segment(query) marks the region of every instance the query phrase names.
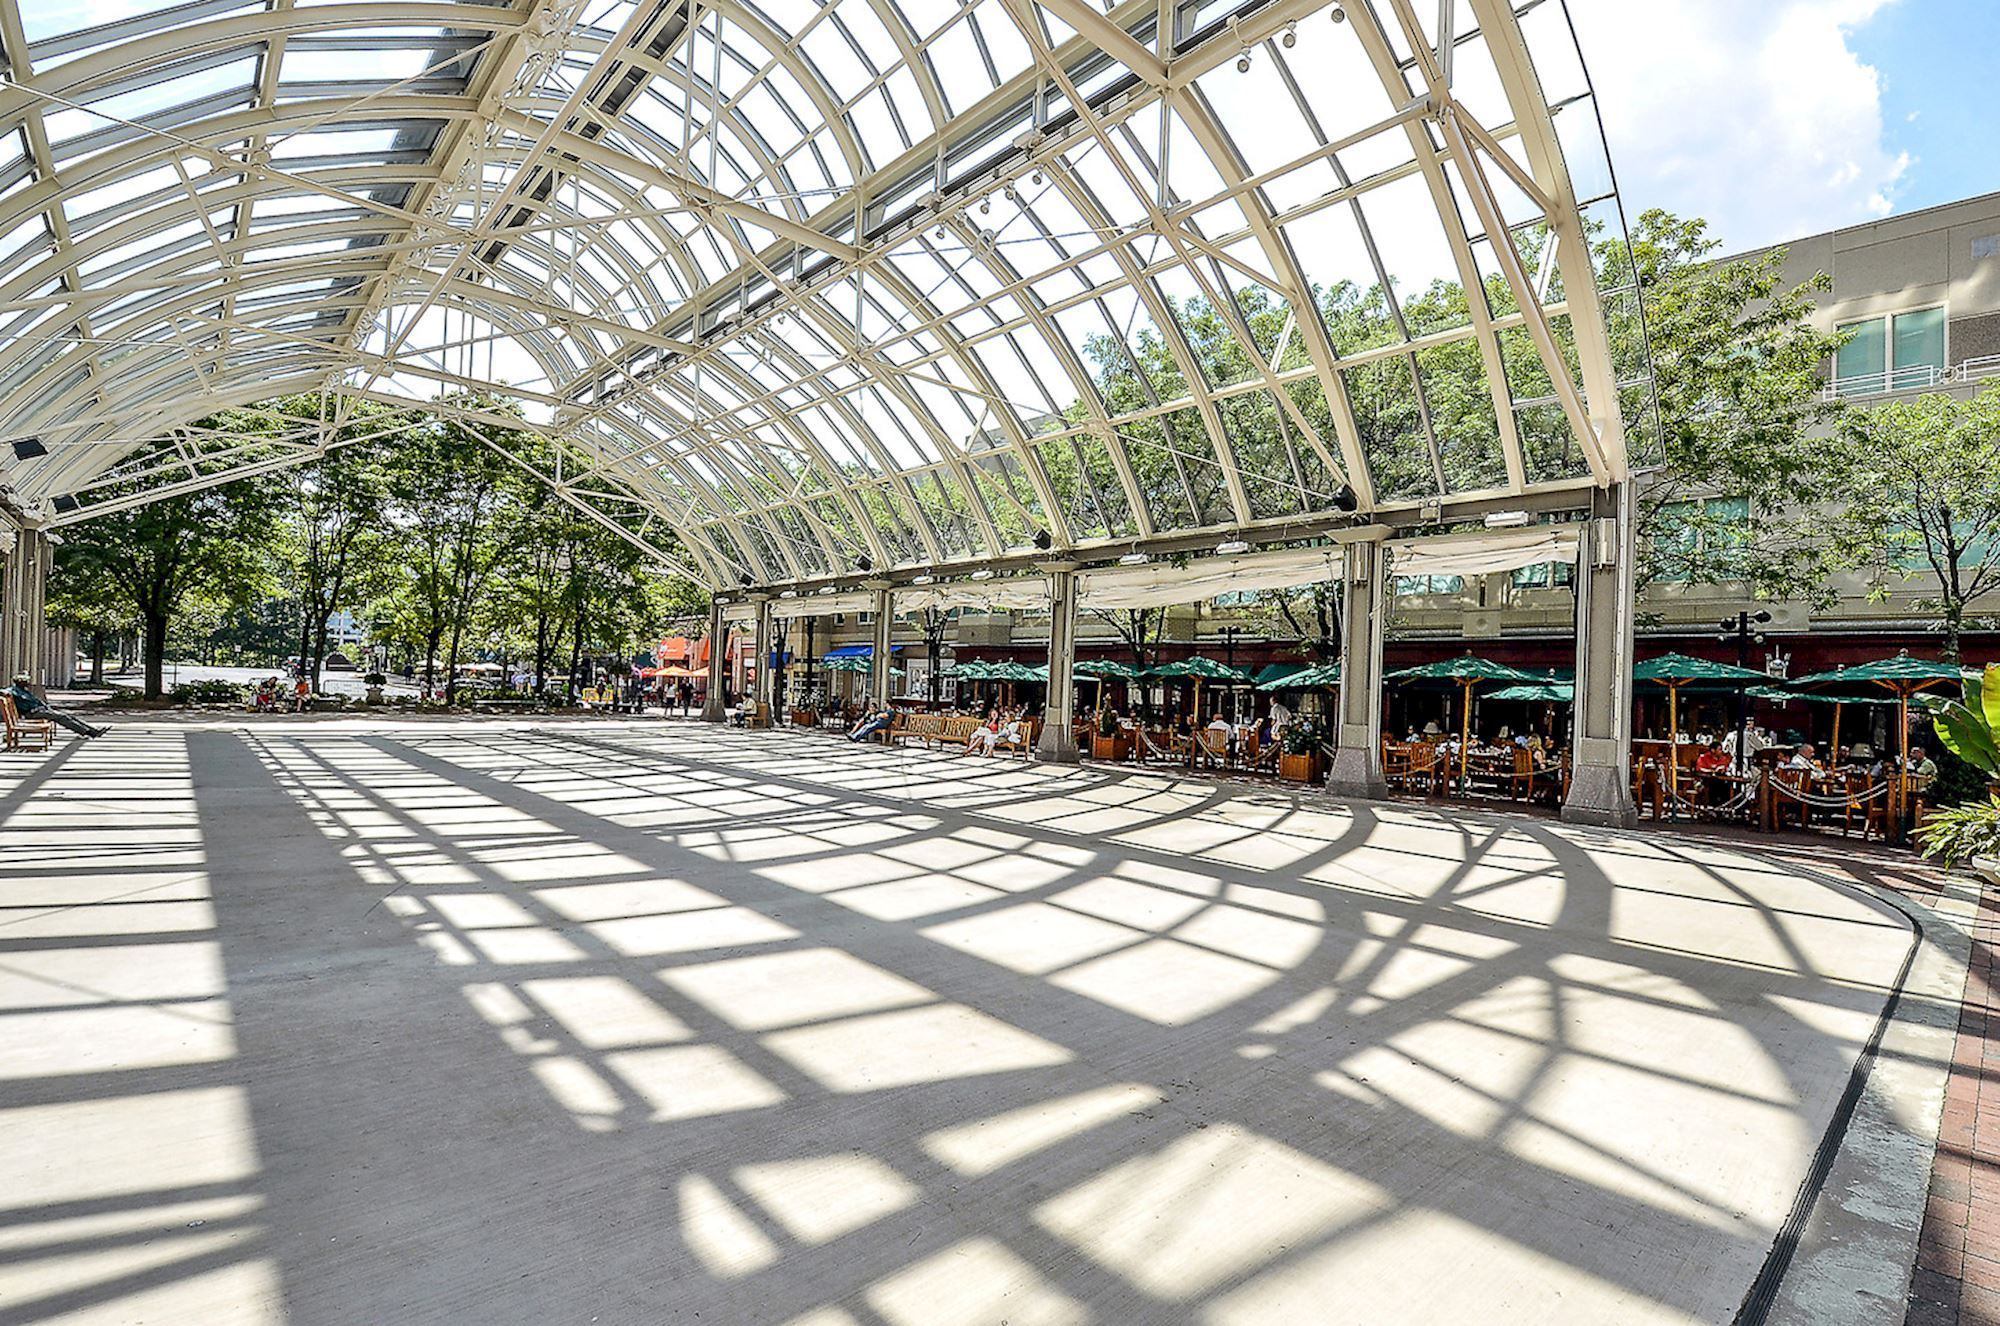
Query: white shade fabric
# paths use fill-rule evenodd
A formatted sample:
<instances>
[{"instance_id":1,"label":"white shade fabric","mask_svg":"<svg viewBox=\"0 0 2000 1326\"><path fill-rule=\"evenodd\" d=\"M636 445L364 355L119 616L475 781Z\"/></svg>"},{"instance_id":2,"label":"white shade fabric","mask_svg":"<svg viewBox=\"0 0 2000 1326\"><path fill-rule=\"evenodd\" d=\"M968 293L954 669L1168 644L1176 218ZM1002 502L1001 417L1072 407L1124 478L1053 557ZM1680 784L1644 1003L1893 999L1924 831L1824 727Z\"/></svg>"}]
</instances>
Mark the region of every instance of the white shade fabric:
<instances>
[{"instance_id":1,"label":"white shade fabric","mask_svg":"<svg viewBox=\"0 0 2000 1326\"><path fill-rule=\"evenodd\" d=\"M1385 545L1390 554L1392 574L1399 576L1468 576L1504 571L1550 562L1574 562L1577 556L1578 536L1577 526L1546 526L1480 531L1469 534L1391 540Z\"/></svg>"},{"instance_id":2,"label":"white shade fabric","mask_svg":"<svg viewBox=\"0 0 2000 1326\"><path fill-rule=\"evenodd\" d=\"M1085 572L1078 575L1079 605L1091 608L1141 608L1202 601L1227 592L1284 589L1334 578L1342 553L1336 545L1264 553L1204 558L1182 565L1166 562Z\"/></svg>"},{"instance_id":3,"label":"white shade fabric","mask_svg":"<svg viewBox=\"0 0 2000 1326\"><path fill-rule=\"evenodd\" d=\"M1046 609L1049 602L1046 582L1039 577L967 582L898 590L892 600L897 611L920 611L927 608L956 608L976 610L1031 610Z\"/></svg>"},{"instance_id":4,"label":"white shade fabric","mask_svg":"<svg viewBox=\"0 0 2000 1326\"><path fill-rule=\"evenodd\" d=\"M792 619L833 614L857 613L873 609L873 591L859 590L842 592L831 595L810 594L791 599L773 600L772 613L775 618Z\"/></svg>"}]
</instances>

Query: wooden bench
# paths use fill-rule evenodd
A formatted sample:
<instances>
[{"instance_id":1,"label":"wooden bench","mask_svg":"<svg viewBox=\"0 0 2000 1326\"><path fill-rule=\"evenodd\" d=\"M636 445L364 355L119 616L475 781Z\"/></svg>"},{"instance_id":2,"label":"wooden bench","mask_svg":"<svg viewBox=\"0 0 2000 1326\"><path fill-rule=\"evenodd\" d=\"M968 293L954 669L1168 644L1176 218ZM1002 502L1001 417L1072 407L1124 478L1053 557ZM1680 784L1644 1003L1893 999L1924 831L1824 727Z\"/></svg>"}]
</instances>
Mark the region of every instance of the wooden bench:
<instances>
[{"instance_id":1,"label":"wooden bench","mask_svg":"<svg viewBox=\"0 0 2000 1326\"><path fill-rule=\"evenodd\" d=\"M970 715L953 715L899 711L887 735L891 744L900 741L919 741L935 749L950 745L963 746L980 724L980 720Z\"/></svg>"},{"instance_id":2,"label":"wooden bench","mask_svg":"<svg viewBox=\"0 0 2000 1326\"><path fill-rule=\"evenodd\" d=\"M10 696L0 695L0 721L4 721L6 750L38 749L51 750L56 725L48 719L23 719L19 714L14 700Z\"/></svg>"}]
</instances>

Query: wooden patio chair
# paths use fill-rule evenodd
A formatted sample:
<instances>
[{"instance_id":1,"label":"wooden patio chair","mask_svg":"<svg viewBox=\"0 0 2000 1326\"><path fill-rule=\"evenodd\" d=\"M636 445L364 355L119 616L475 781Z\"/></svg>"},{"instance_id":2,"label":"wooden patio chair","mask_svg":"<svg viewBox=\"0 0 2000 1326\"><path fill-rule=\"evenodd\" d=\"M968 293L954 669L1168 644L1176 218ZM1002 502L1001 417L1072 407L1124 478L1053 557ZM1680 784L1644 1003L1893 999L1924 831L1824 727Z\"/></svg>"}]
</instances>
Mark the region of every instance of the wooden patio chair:
<instances>
[{"instance_id":1,"label":"wooden patio chair","mask_svg":"<svg viewBox=\"0 0 2000 1326\"><path fill-rule=\"evenodd\" d=\"M0 720L4 721L6 750L51 749L56 724L46 719L21 718L14 700L9 696L0 695Z\"/></svg>"},{"instance_id":2,"label":"wooden patio chair","mask_svg":"<svg viewBox=\"0 0 2000 1326\"><path fill-rule=\"evenodd\" d=\"M1782 767L1772 768L1769 776L1772 784L1773 799L1771 815L1773 827L1782 828L1788 819L1796 820L1802 830L1811 828L1812 808L1800 798L1814 794L1813 782L1809 771Z\"/></svg>"}]
</instances>

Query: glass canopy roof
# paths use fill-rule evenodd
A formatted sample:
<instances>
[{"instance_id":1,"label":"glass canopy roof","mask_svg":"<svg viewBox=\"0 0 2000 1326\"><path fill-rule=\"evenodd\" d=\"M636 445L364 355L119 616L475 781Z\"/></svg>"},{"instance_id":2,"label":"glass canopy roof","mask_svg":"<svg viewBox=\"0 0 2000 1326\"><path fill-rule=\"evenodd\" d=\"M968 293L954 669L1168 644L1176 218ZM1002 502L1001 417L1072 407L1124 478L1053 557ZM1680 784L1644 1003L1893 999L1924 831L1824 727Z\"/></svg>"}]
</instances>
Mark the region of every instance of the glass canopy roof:
<instances>
[{"instance_id":1,"label":"glass canopy roof","mask_svg":"<svg viewBox=\"0 0 2000 1326\"><path fill-rule=\"evenodd\" d=\"M941 569L1049 544L1089 551L1207 530L1283 534L1335 514L1463 503L1620 480L1648 398L1643 337L1594 98L1559 0L1131 0L558 0L487 4L405 0L0 0L0 439L41 443L5 477L27 501L73 494L124 456L229 406L324 388L348 398L427 402L491 422L496 398L565 447L578 482L642 502L710 585L800 582L904 565Z\"/></svg>"}]
</instances>

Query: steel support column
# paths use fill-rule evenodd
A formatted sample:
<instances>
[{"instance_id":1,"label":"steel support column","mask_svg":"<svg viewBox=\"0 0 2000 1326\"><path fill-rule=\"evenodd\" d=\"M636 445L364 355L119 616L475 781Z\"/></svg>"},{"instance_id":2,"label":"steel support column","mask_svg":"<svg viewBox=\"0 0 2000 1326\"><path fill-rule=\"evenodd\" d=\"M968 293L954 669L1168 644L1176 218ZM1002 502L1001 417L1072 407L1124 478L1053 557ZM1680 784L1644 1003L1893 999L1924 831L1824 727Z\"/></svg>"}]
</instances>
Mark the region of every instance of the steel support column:
<instances>
[{"instance_id":1,"label":"steel support column","mask_svg":"<svg viewBox=\"0 0 2000 1326\"><path fill-rule=\"evenodd\" d=\"M53 544L45 530L24 527L16 533L5 560L4 584L0 589L0 666L6 679L25 671L37 686L47 682L44 603L49 559Z\"/></svg>"},{"instance_id":2,"label":"steel support column","mask_svg":"<svg viewBox=\"0 0 2000 1326\"><path fill-rule=\"evenodd\" d=\"M1561 815L1567 821L1627 828L1637 821L1630 780L1635 592L1634 575L1634 485L1628 480L1598 494L1579 541L1575 620L1577 638L1571 784Z\"/></svg>"},{"instance_id":3,"label":"steel support column","mask_svg":"<svg viewBox=\"0 0 2000 1326\"><path fill-rule=\"evenodd\" d=\"M726 653L726 625L723 618L723 603L712 597L709 621L709 650L707 687L700 719L705 722L722 723L727 718L723 695L724 685L724 661Z\"/></svg>"},{"instance_id":4,"label":"steel support column","mask_svg":"<svg viewBox=\"0 0 2000 1326\"><path fill-rule=\"evenodd\" d=\"M0 686L7 684L16 671L15 620L12 610L21 561L22 534L9 526L0 525Z\"/></svg>"},{"instance_id":5,"label":"steel support column","mask_svg":"<svg viewBox=\"0 0 2000 1326\"><path fill-rule=\"evenodd\" d=\"M1335 710L1335 750L1326 790L1334 796L1352 799L1383 799L1388 791L1381 764L1382 690L1384 625L1387 617L1386 575L1380 543L1355 541L1345 547L1341 604L1341 675Z\"/></svg>"},{"instance_id":6,"label":"steel support column","mask_svg":"<svg viewBox=\"0 0 2000 1326\"><path fill-rule=\"evenodd\" d=\"M1045 567L1048 581L1051 625L1048 658L1048 679L1042 726L1036 749L1037 758L1054 763L1075 764L1080 759L1073 732L1073 675L1076 609L1075 564L1057 563Z\"/></svg>"},{"instance_id":7,"label":"steel support column","mask_svg":"<svg viewBox=\"0 0 2000 1326\"><path fill-rule=\"evenodd\" d=\"M771 608L769 595L752 595L755 606L751 717L751 726L766 727L771 726L773 710L771 677L774 671L771 666Z\"/></svg>"},{"instance_id":8,"label":"steel support column","mask_svg":"<svg viewBox=\"0 0 2000 1326\"><path fill-rule=\"evenodd\" d=\"M886 708L891 694L892 680L892 597L890 583L882 581L869 581L864 585L874 593L872 647L869 692L873 708Z\"/></svg>"}]
</instances>

